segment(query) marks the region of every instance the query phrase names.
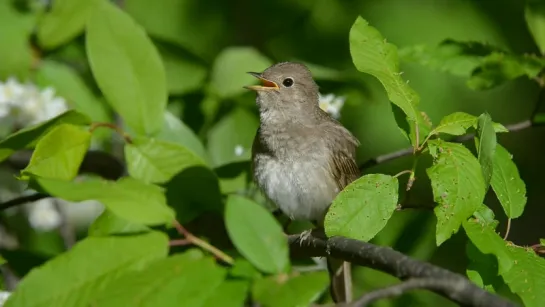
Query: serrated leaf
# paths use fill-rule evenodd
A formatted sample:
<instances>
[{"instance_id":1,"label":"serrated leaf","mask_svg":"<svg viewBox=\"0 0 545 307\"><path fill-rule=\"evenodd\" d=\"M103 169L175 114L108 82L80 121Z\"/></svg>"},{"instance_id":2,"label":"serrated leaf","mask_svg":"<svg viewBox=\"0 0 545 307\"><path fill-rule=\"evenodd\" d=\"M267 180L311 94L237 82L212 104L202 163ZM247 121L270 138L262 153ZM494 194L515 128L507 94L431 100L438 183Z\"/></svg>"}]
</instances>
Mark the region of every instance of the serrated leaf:
<instances>
[{"instance_id":1,"label":"serrated leaf","mask_svg":"<svg viewBox=\"0 0 545 307\"><path fill-rule=\"evenodd\" d=\"M499 236L491 226L484 226L472 219L463 222L464 229L467 235L474 245L484 254L491 254L495 256L499 264L499 274L503 274L511 269L514 262L514 260L511 256L507 247L508 243Z\"/></svg>"},{"instance_id":2,"label":"serrated leaf","mask_svg":"<svg viewBox=\"0 0 545 307\"><path fill-rule=\"evenodd\" d=\"M491 117L486 113L485 113L478 117L477 132L478 138L476 139L477 145L478 158L481 168L485 185L485 190L487 191L492 177L493 171L493 161L496 148L496 136L492 123Z\"/></svg>"},{"instance_id":3,"label":"serrated leaf","mask_svg":"<svg viewBox=\"0 0 545 307\"><path fill-rule=\"evenodd\" d=\"M224 282L216 288L212 294L208 298L202 307L215 307L219 306L226 307L235 307L244 306L248 292L249 288L249 283L246 281L229 280Z\"/></svg>"},{"instance_id":4,"label":"serrated leaf","mask_svg":"<svg viewBox=\"0 0 545 307\"><path fill-rule=\"evenodd\" d=\"M230 195L227 201L225 211L225 221L228 234L231 240L241 254L260 270L267 273L278 273L287 272L289 268L288 247L287 237L284 234L281 226L271 213L267 211L264 207L250 200L240 196Z\"/></svg>"},{"instance_id":5,"label":"serrated leaf","mask_svg":"<svg viewBox=\"0 0 545 307\"><path fill-rule=\"evenodd\" d=\"M513 292L519 295L523 302L525 307L538 307L545 306L545 298L542 294L542 289L545 289L545 259L538 257L532 249L527 250L521 247L509 246L509 250L513 259L516 259L516 264L506 273L502 275L505 282Z\"/></svg>"},{"instance_id":6,"label":"serrated leaf","mask_svg":"<svg viewBox=\"0 0 545 307\"><path fill-rule=\"evenodd\" d=\"M483 226L490 226L494 231L499 223L500 222L495 219L495 215L493 211L487 206L483 204L481 204L477 210L473 214L474 218L475 216L475 221L479 223Z\"/></svg>"},{"instance_id":7,"label":"serrated leaf","mask_svg":"<svg viewBox=\"0 0 545 307\"><path fill-rule=\"evenodd\" d=\"M498 144L496 148L496 151L493 162L494 171L491 182L491 185L505 212L508 217L513 219L522 215L527 201L525 184L520 177L517 167L513 161L510 153L502 146Z\"/></svg>"},{"instance_id":8,"label":"serrated leaf","mask_svg":"<svg viewBox=\"0 0 545 307\"><path fill-rule=\"evenodd\" d=\"M433 131L432 133L445 133L453 135L462 135L466 133L468 129L474 125L477 121L477 117L463 112L455 112L444 117Z\"/></svg>"},{"instance_id":9,"label":"serrated leaf","mask_svg":"<svg viewBox=\"0 0 545 307\"><path fill-rule=\"evenodd\" d=\"M107 283L125 272L130 270L141 269L153 261L166 257L168 252L168 236L158 232L151 232L144 235L120 237L90 237L82 240L65 253L58 256L39 267L32 270L19 284L17 288L6 303L5 307L15 307L19 306L36 307L62 306L67 307L81 307L88 306L104 288Z\"/></svg>"},{"instance_id":10,"label":"serrated leaf","mask_svg":"<svg viewBox=\"0 0 545 307\"><path fill-rule=\"evenodd\" d=\"M433 166L427 169L427 173L431 181L434 198L434 200L438 205L433 209L437 218L436 243L439 246L457 232L463 221L472 215L483 202L485 194L484 189L484 181L479 163L478 161L468 149L461 144L457 144L438 140L433 140L428 143L430 149L430 153L435 153Z\"/></svg>"},{"instance_id":11,"label":"serrated leaf","mask_svg":"<svg viewBox=\"0 0 545 307\"><path fill-rule=\"evenodd\" d=\"M210 84L211 89L221 98L226 98L233 97L248 91L242 87L256 82L257 79L246 73L252 71L260 72L272 65L272 61L261 54L256 49L249 47L231 47L225 49L219 54L215 60L212 68Z\"/></svg>"},{"instance_id":12,"label":"serrated leaf","mask_svg":"<svg viewBox=\"0 0 545 307\"><path fill-rule=\"evenodd\" d=\"M134 139L131 144L125 145L125 154L129 174L133 177L149 183L164 183L170 180L178 173L188 168L196 166L205 166L204 162L189 150L179 145L151 138L138 137Z\"/></svg>"},{"instance_id":13,"label":"serrated leaf","mask_svg":"<svg viewBox=\"0 0 545 307\"><path fill-rule=\"evenodd\" d=\"M68 124L62 124L55 127L39 140L29 162L28 166L20 172L24 178L28 178L28 174L47 178L65 180L72 180L77 176L80 166L87 151L90 145L91 133L76 126Z\"/></svg>"},{"instance_id":14,"label":"serrated leaf","mask_svg":"<svg viewBox=\"0 0 545 307\"><path fill-rule=\"evenodd\" d=\"M156 261L142 271L129 272L115 280L94 300L94 304L105 307L132 306L152 307L173 306L173 302L179 303L183 302L183 306L202 306L208 298L212 296L224 278L226 270L216 264L212 258L203 258L201 254L189 252L175 255L163 260Z\"/></svg>"},{"instance_id":15,"label":"serrated leaf","mask_svg":"<svg viewBox=\"0 0 545 307\"><path fill-rule=\"evenodd\" d=\"M267 307L284 307L309 306L316 301L327 287L329 279L327 273L323 272L314 272L297 276L291 277L284 275L272 276L258 280L253 284L252 293L253 298L259 303Z\"/></svg>"},{"instance_id":16,"label":"serrated leaf","mask_svg":"<svg viewBox=\"0 0 545 307\"><path fill-rule=\"evenodd\" d=\"M40 64L35 76L35 82L42 87L47 87L52 86L59 95L66 99L69 105L77 111L89 116L93 122L111 122L111 117L105 104L97 98L87 86L84 81L73 68L67 65L48 60L44 60Z\"/></svg>"},{"instance_id":17,"label":"serrated leaf","mask_svg":"<svg viewBox=\"0 0 545 307\"><path fill-rule=\"evenodd\" d=\"M87 0L83 1L77 0L55 0L52 4L51 9L42 16L37 27L37 37L40 44L44 49L52 49L60 46L82 33L88 17L99 0Z\"/></svg>"},{"instance_id":18,"label":"serrated leaf","mask_svg":"<svg viewBox=\"0 0 545 307\"><path fill-rule=\"evenodd\" d=\"M536 43L541 53L544 54L545 52L545 4L541 1L526 1L525 12L525 17L526 23Z\"/></svg>"},{"instance_id":19,"label":"serrated leaf","mask_svg":"<svg viewBox=\"0 0 545 307\"><path fill-rule=\"evenodd\" d=\"M400 108L404 112L411 127L416 123L424 128L427 124L417 108L420 99L418 95L401 77L397 52L397 48L393 45L387 42L377 30L369 25L367 21L358 16L350 31L349 39L350 41L350 51L354 64L359 71L370 74L377 78L383 85L388 95L389 100ZM416 140L413 129L411 138L412 144L415 145ZM410 130L405 132L411 134Z\"/></svg>"},{"instance_id":20,"label":"serrated leaf","mask_svg":"<svg viewBox=\"0 0 545 307\"><path fill-rule=\"evenodd\" d=\"M167 100L167 94L166 77L162 61L150 38L146 34L127 14L113 4L107 1L101 1L101 4L96 6L89 18L86 31L86 48L92 72L100 89L112 107L118 112L129 127L138 133L150 135L159 131L163 124L163 118Z\"/></svg>"},{"instance_id":21,"label":"serrated leaf","mask_svg":"<svg viewBox=\"0 0 545 307\"><path fill-rule=\"evenodd\" d=\"M52 129L60 124L87 125L91 124L91 119L81 113L71 110L69 110L47 121L22 129L15 133L10 135L0 142L0 162L6 159L14 152L18 150L29 148L35 145L39 139L45 135Z\"/></svg>"},{"instance_id":22,"label":"serrated leaf","mask_svg":"<svg viewBox=\"0 0 545 307\"><path fill-rule=\"evenodd\" d=\"M343 189L334 200L326 215L324 225L327 236L341 236L366 241L370 240L383 229L394 212L398 203L398 182L397 178L387 175L381 174L368 174L356 180Z\"/></svg>"},{"instance_id":23,"label":"serrated leaf","mask_svg":"<svg viewBox=\"0 0 545 307\"><path fill-rule=\"evenodd\" d=\"M128 221L121 218L116 215L108 210L104 210L89 227L88 232L88 236L104 236L122 234L128 234L141 233L150 231L151 229L142 224Z\"/></svg>"},{"instance_id":24,"label":"serrated leaf","mask_svg":"<svg viewBox=\"0 0 545 307\"><path fill-rule=\"evenodd\" d=\"M91 179L79 182L71 181L65 181L41 178L34 178L39 189L43 190L50 195L72 202L78 202L86 200L94 200L98 201L115 214L122 218L132 222L150 225L170 224L175 218L174 212L171 208L167 206L164 191L158 186L146 183L130 177L124 177L116 182L96 179Z\"/></svg>"},{"instance_id":25,"label":"serrated leaf","mask_svg":"<svg viewBox=\"0 0 545 307\"><path fill-rule=\"evenodd\" d=\"M16 7L12 1L0 1L0 46L7 46L0 49L0 80L4 80L10 77L17 77L20 79L25 79L29 73L32 63L33 57L29 40L35 25L35 15L22 13Z\"/></svg>"}]
</instances>

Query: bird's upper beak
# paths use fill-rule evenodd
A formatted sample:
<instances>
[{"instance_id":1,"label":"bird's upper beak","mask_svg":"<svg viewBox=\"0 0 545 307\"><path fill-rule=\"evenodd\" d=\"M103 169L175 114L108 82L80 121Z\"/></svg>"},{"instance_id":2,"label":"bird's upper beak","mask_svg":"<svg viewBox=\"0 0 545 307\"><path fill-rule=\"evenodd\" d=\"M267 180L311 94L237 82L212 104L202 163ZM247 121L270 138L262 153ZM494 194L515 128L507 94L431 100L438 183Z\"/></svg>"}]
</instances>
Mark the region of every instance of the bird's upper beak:
<instances>
[{"instance_id":1,"label":"bird's upper beak","mask_svg":"<svg viewBox=\"0 0 545 307\"><path fill-rule=\"evenodd\" d=\"M258 91L271 90L277 90L279 89L278 85L274 82L266 79L261 76L261 74L254 72L249 72L247 73L257 78L261 81L261 85L257 85L245 86L243 87L250 90Z\"/></svg>"}]
</instances>

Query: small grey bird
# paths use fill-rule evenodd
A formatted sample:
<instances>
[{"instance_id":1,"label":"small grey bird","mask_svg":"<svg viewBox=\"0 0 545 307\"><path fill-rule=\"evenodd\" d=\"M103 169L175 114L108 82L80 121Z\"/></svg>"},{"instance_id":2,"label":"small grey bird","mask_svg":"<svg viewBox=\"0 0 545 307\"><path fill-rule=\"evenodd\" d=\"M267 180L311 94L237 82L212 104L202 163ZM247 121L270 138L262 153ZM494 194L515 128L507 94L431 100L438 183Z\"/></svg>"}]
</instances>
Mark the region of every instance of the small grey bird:
<instances>
[{"instance_id":1,"label":"small grey bird","mask_svg":"<svg viewBox=\"0 0 545 307\"><path fill-rule=\"evenodd\" d=\"M338 193L346 186L361 175L355 160L356 149L360 142L344 127L319 107L319 90L309 70L302 63L284 62L271 66L262 73L249 73L261 81L261 85L247 86L245 88L257 91L257 104L260 116L260 125L257 131L252 148L252 169L255 181L266 196L285 214L293 220L309 220L319 227L323 227L323 221L327 210ZM332 298L337 302L351 301L351 281L349 264L328 257L328 269L330 274Z\"/></svg>"}]
</instances>

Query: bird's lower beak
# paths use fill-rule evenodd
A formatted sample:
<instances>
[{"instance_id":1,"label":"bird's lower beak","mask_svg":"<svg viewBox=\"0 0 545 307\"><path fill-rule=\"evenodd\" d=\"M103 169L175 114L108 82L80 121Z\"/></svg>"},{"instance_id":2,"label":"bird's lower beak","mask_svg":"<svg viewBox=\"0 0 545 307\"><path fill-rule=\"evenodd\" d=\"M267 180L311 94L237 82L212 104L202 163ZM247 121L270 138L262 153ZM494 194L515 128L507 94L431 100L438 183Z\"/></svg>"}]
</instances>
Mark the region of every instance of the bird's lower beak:
<instances>
[{"instance_id":1,"label":"bird's lower beak","mask_svg":"<svg viewBox=\"0 0 545 307\"><path fill-rule=\"evenodd\" d=\"M277 90L279 89L278 85L274 82L261 77L261 74L253 72L247 72L251 75L257 78L261 81L261 85L244 86L244 88L251 90L257 91L272 90Z\"/></svg>"}]
</instances>

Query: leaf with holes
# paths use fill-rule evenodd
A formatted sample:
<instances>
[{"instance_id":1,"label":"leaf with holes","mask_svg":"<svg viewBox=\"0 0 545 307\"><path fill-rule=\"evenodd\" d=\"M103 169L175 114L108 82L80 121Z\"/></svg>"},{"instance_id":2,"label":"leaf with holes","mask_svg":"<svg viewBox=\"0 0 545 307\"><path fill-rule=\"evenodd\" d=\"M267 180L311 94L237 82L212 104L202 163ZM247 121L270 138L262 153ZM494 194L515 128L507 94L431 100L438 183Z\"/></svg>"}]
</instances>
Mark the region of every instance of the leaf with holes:
<instances>
[{"instance_id":1,"label":"leaf with holes","mask_svg":"<svg viewBox=\"0 0 545 307\"><path fill-rule=\"evenodd\" d=\"M394 212L398 203L398 182L397 178L387 175L381 174L370 174L362 177L349 184L344 190L340 192L334 200L325 217L324 225L327 236L341 236L366 241L370 240L383 229Z\"/></svg>"}]
</instances>

